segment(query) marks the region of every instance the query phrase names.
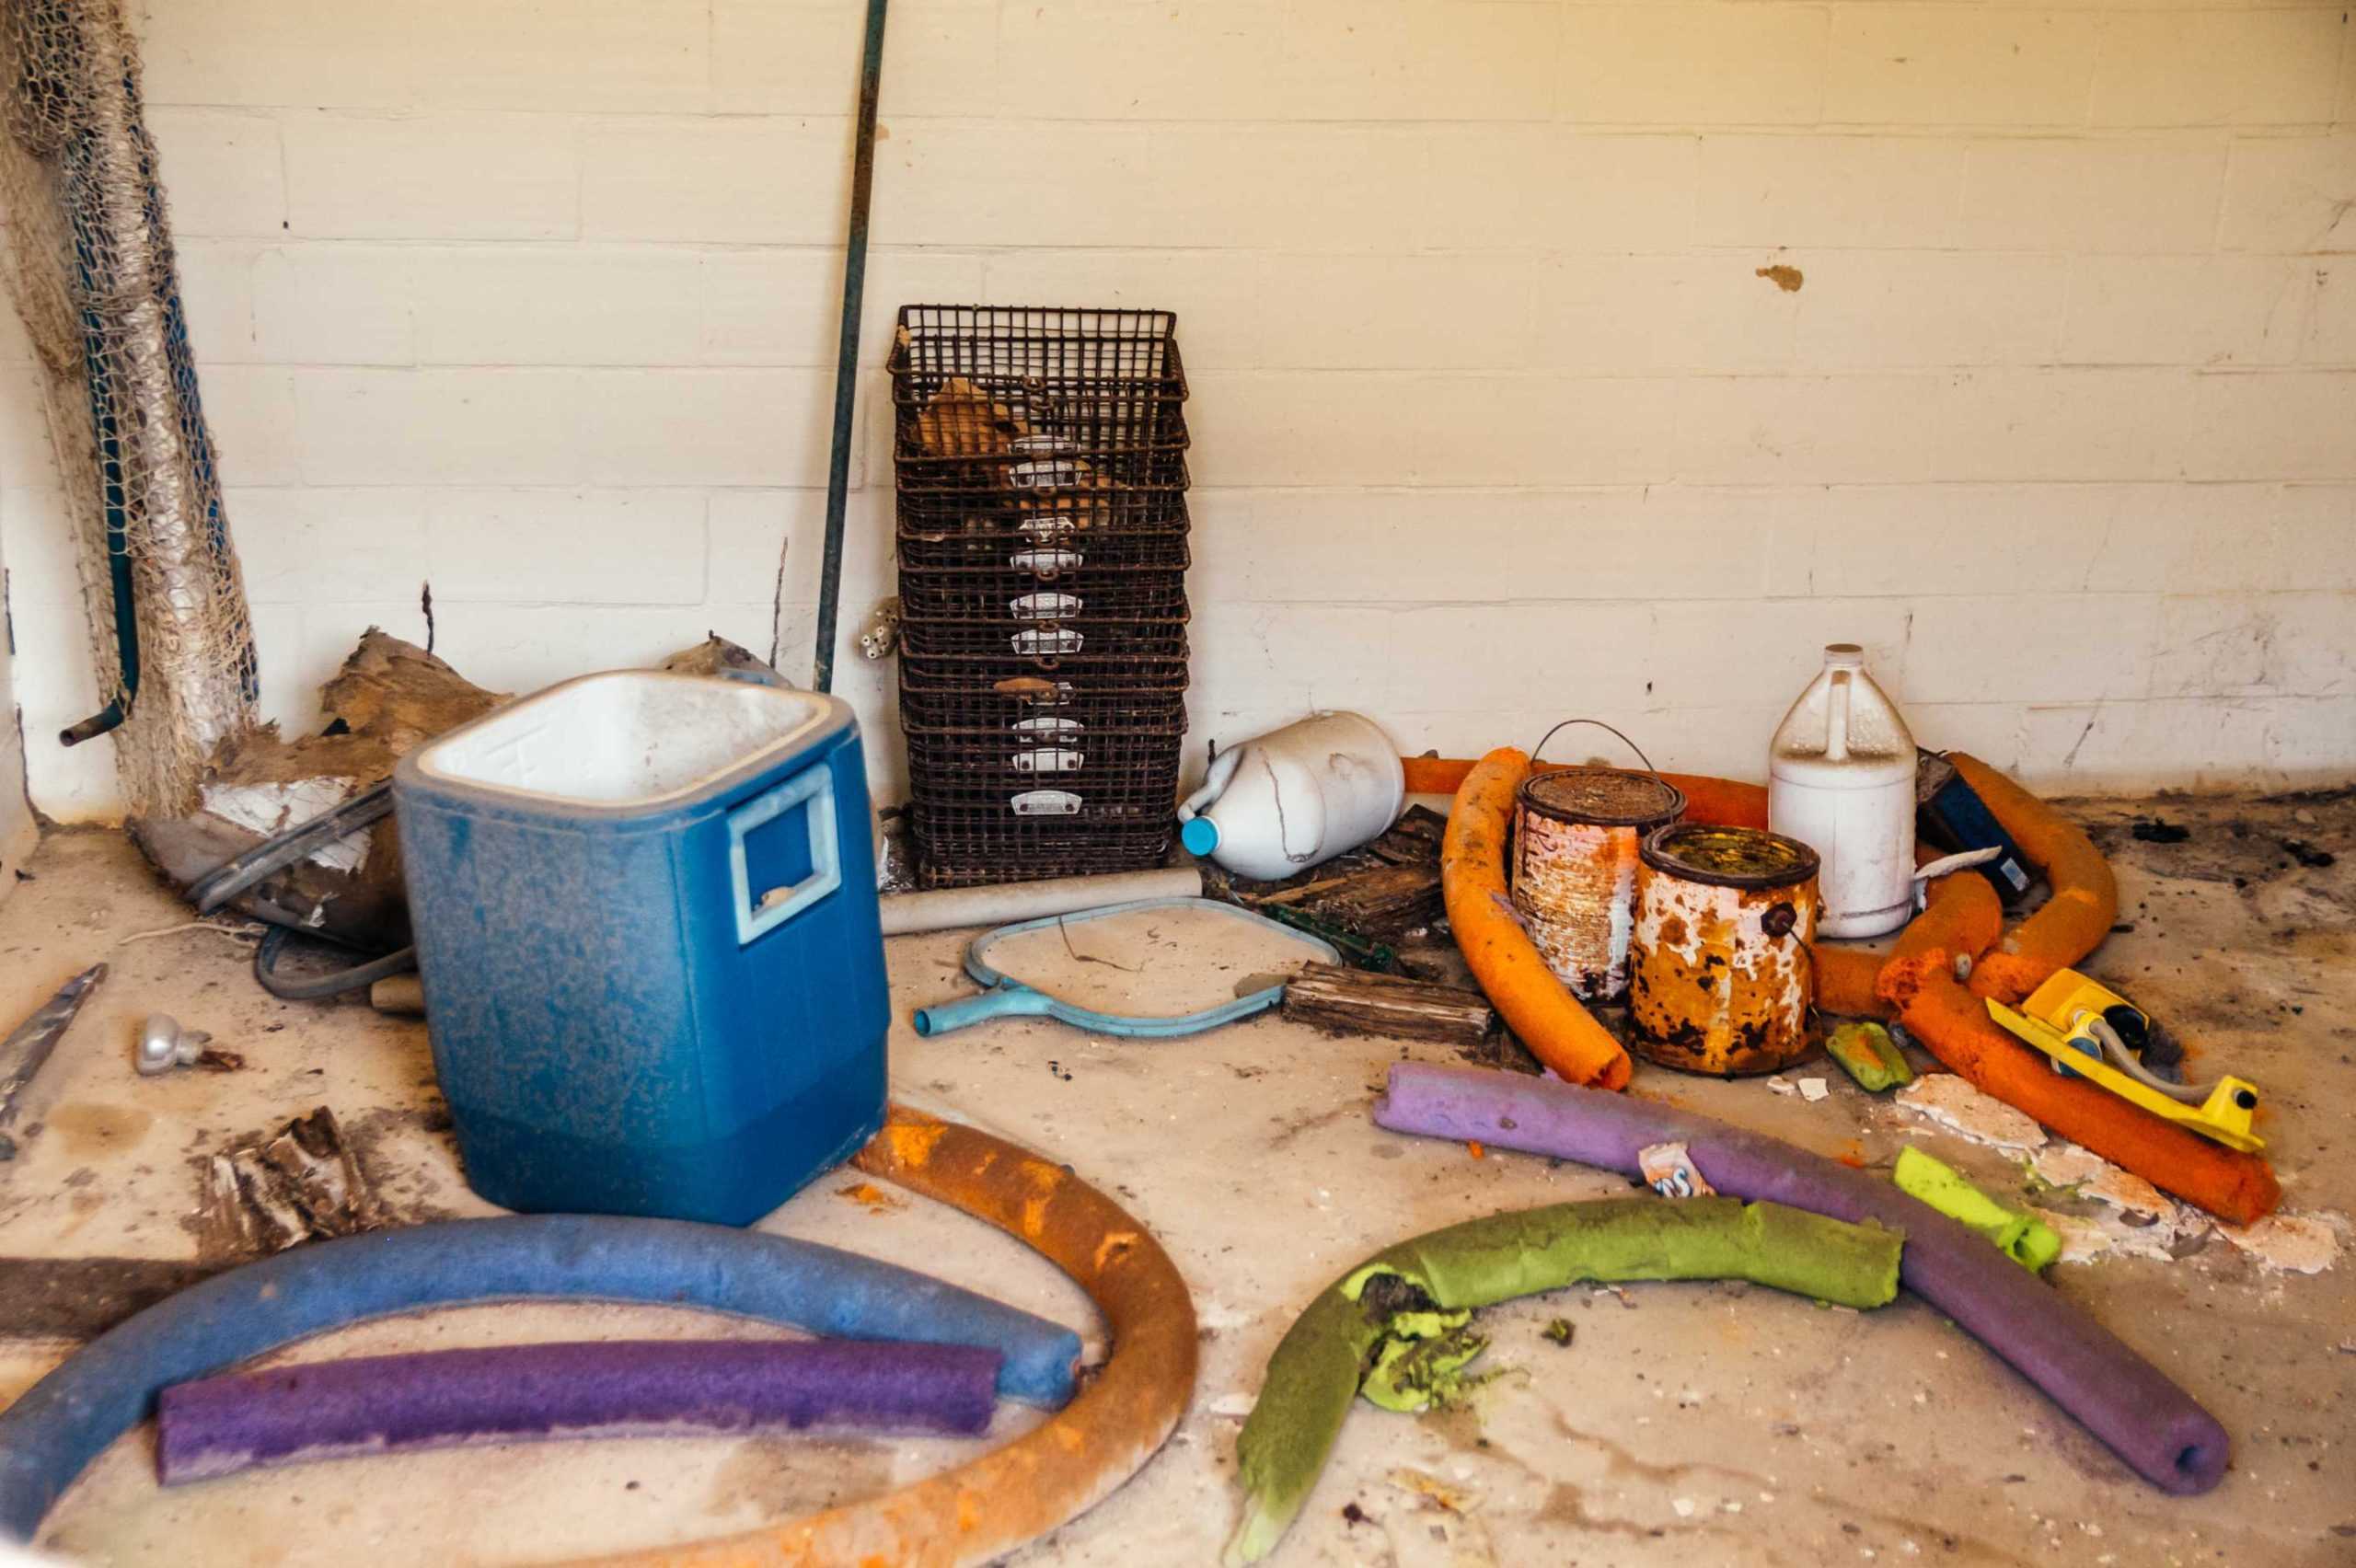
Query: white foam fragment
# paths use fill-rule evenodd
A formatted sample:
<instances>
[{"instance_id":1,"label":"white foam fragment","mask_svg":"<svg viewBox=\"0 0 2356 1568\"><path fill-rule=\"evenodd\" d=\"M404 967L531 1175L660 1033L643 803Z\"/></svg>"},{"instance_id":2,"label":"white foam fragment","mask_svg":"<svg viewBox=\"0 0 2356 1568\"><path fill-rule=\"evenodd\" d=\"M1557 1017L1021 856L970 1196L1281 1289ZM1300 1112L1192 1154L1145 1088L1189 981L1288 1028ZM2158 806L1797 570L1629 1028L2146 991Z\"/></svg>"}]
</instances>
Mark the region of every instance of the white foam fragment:
<instances>
[{"instance_id":1,"label":"white foam fragment","mask_svg":"<svg viewBox=\"0 0 2356 1568\"><path fill-rule=\"evenodd\" d=\"M1802 1098L1810 1102L1819 1101L1827 1098L1830 1092L1827 1080L1821 1078L1806 1078L1798 1080L1797 1088Z\"/></svg>"}]
</instances>

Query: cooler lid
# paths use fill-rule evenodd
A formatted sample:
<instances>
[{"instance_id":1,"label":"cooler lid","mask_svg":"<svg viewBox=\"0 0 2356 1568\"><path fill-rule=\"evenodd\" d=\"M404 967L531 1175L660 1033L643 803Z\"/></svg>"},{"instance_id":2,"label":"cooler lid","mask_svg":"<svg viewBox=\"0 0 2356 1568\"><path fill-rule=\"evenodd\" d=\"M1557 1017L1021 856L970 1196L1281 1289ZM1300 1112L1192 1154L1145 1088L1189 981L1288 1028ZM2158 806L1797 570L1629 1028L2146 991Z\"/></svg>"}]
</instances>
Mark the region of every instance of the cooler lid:
<instances>
[{"instance_id":1,"label":"cooler lid","mask_svg":"<svg viewBox=\"0 0 2356 1568\"><path fill-rule=\"evenodd\" d=\"M737 680L628 669L574 677L494 710L417 749L398 764L396 784L456 787L548 807L622 814L678 806L721 791L829 742L854 725L848 705L826 695Z\"/></svg>"}]
</instances>

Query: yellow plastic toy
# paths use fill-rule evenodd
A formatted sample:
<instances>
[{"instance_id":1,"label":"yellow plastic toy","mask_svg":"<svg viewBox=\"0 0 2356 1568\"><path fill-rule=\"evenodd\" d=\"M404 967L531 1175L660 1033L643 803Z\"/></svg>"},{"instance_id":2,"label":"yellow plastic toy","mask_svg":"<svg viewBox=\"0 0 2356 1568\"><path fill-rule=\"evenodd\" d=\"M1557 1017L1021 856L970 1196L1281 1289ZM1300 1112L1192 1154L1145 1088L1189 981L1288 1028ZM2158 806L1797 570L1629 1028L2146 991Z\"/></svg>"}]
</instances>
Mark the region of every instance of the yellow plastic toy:
<instances>
[{"instance_id":1,"label":"yellow plastic toy","mask_svg":"<svg viewBox=\"0 0 2356 1568\"><path fill-rule=\"evenodd\" d=\"M2228 1074L2208 1088L2174 1083L2150 1072L2121 1035L2131 1035L2139 1046L2149 1023L2141 1010L2082 973L2062 968L2031 993L2017 1011L1992 998L1985 1004L1993 1020L2053 1059L2057 1069L2077 1074L2143 1110L2234 1149L2255 1153L2265 1145L2251 1130L2258 1098L2256 1085Z\"/></svg>"}]
</instances>

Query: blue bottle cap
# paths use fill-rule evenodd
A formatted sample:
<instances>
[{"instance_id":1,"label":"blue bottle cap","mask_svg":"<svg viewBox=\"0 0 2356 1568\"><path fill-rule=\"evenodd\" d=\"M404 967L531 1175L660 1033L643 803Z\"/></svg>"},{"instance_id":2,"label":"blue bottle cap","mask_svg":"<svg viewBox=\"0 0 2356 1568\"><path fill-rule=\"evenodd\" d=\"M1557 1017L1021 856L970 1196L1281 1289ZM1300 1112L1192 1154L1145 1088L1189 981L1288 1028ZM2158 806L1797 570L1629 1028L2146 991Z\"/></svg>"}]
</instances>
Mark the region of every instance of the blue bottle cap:
<instances>
[{"instance_id":1,"label":"blue bottle cap","mask_svg":"<svg viewBox=\"0 0 2356 1568\"><path fill-rule=\"evenodd\" d=\"M1207 857L1214 851L1219 841L1219 834L1216 824L1206 816L1196 816L1186 822L1182 828L1181 840L1184 849L1197 857Z\"/></svg>"}]
</instances>

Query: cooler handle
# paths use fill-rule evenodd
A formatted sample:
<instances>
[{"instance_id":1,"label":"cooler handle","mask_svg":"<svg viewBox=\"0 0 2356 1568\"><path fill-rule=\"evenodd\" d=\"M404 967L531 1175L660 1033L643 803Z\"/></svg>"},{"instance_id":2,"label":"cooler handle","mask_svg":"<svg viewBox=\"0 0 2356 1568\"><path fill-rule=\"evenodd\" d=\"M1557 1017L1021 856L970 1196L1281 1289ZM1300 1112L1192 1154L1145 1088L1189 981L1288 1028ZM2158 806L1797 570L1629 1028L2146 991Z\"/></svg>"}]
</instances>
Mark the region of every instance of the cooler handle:
<instances>
[{"instance_id":1,"label":"cooler handle","mask_svg":"<svg viewBox=\"0 0 2356 1568\"><path fill-rule=\"evenodd\" d=\"M731 812L727 818L730 870L740 946L747 945L837 891L842 882L831 767L822 762ZM750 884L747 836L788 811L804 804L811 872L799 883L756 892Z\"/></svg>"}]
</instances>

